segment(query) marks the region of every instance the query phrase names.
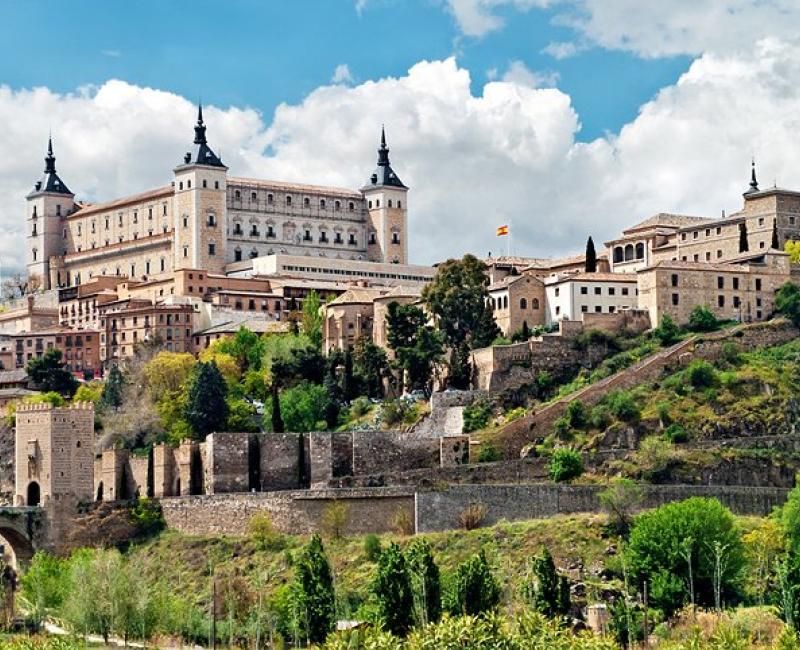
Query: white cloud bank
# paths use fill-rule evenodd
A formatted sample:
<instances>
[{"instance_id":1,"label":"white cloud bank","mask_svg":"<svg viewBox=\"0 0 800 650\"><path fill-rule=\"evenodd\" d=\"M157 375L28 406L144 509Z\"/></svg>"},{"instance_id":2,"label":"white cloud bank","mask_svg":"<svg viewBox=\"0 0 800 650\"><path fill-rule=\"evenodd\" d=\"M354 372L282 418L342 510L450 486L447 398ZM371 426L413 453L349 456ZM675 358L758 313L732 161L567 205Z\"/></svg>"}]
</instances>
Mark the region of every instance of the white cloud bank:
<instances>
[{"instance_id":1,"label":"white cloud bank","mask_svg":"<svg viewBox=\"0 0 800 650\"><path fill-rule=\"evenodd\" d=\"M268 125L254 110L204 108L210 142L236 175L359 187L373 170L381 122L386 124L393 166L410 190L410 250L413 262L431 262L468 252L501 254L506 242L493 237L496 225L511 222L514 248L518 254L546 256L582 250L587 234L600 241L616 234L623 226L657 211L677 211L714 216L741 207L740 193L747 187L749 156L755 152L763 187L776 178L781 185L800 188L797 139L800 125L800 52L792 45L770 39L744 54L704 55L672 86L665 88L618 134L586 144L574 141L580 123L568 96L556 88L535 88L523 80L488 81L479 96L471 95L469 74L452 59L415 64L404 77L317 88L299 105L281 105ZM60 176L82 199L105 200L166 184L192 137L195 109L191 102L174 94L111 80L100 87L62 96L45 89L15 91L0 86L0 181L0 261L5 269L22 264L24 197L41 173L48 128L52 126Z\"/></svg>"}]
</instances>

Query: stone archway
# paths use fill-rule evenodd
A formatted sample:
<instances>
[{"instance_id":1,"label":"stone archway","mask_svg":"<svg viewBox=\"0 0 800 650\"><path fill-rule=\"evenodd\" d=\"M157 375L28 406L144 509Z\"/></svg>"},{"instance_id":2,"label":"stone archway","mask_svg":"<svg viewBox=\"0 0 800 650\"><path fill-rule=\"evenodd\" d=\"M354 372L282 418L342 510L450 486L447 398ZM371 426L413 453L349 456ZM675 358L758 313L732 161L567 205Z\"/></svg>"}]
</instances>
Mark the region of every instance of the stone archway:
<instances>
[{"instance_id":1,"label":"stone archway","mask_svg":"<svg viewBox=\"0 0 800 650\"><path fill-rule=\"evenodd\" d=\"M33 481L28 484L27 491L26 505L29 507L35 507L40 505L41 496L41 492L39 484L35 481Z\"/></svg>"},{"instance_id":2,"label":"stone archway","mask_svg":"<svg viewBox=\"0 0 800 650\"><path fill-rule=\"evenodd\" d=\"M20 566L28 564L31 560L35 552L32 542L27 536L12 528L4 526L0 523L0 543L4 547L3 551L4 561L9 555L11 558L11 565L18 570Z\"/></svg>"}]
</instances>

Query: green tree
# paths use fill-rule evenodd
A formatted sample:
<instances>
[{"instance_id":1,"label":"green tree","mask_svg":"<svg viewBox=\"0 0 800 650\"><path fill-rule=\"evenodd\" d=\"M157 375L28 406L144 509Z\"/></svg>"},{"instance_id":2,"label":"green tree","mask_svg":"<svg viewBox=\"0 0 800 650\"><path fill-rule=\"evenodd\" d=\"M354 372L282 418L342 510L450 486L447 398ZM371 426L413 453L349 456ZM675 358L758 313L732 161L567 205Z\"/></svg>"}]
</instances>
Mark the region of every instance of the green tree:
<instances>
[{"instance_id":1,"label":"green tree","mask_svg":"<svg viewBox=\"0 0 800 650\"><path fill-rule=\"evenodd\" d=\"M332 572L320 536L315 534L304 549L296 565L295 585L296 589L296 603L301 624L305 629L308 639L313 643L322 643L333 628L335 621L335 597Z\"/></svg>"},{"instance_id":2,"label":"green tree","mask_svg":"<svg viewBox=\"0 0 800 650\"><path fill-rule=\"evenodd\" d=\"M20 594L28 613L37 629L45 619L59 610L69 592L69 568L67 562L39 550L33 557L30 564L21 579L21 589Z\"/></svg>"},{"instance_id":3,"label":"green tree","mask_svg":"<svg viewBox=\"0 0 800 650\"><path fill-rule=\"evenodd\" d=\"M617 535L627 536L633 521L633 514L641 505L644 497L641 487L629 478L620 477L613 480L606 489L600 492L598 496L601 506L609 515L609 525Z\"/></svg>"},{"instance_id":4,"label":"green tree","mask_svg":"<svg viewBox=\"0 0 800 650\"><path fill-rule=\"evenodd\" d=\"M791 320L794 325L800 327L800 286L791 282L787 282L778 289L775 296L775 309Z\"/></svg>"},{"instance_id":5,"label":"green tree","mask_svg":"<svg viewBox=\"0 0 800 650\"><path fill-rule=\"evenodd\" d=\"M377 570L371 589L378 605L378 611L381 619L388 630L398 636L404 637L413 624L413 597L410 577L405 558L397 544L393 543L379 556Z\"/></svg>"},{"instance_id":6,"label":"green tree","mask_svg":"<svg viewBox=\"0 0 800 650\"><path fill-rule=\"evenodd\" d=\"M583 461L581 455L578 451L564 447L560 447L554 451L549 464L549 477L555 482L561 482L568 481L579 476L583 473Z\"/></svg>"},{"instance_id":7,"label":"green tree","mask_svg":"<svg viewBox=\"0 0 800 650\"><path fill-rule=\"evenodd\" d=\"M56 392L67 397L71 397L77 389L78 383L72 373L67 370L62 362L62 354L60 350L51 347L40 357L31 358L27 366L27 373L34 386L39 390Z\"/></svg>"},{"instance_id":8,"label":"green tree","mask_svg":"<svg viewBox=\"0 0 800 650\"><path fill-rule=\"evenodd\" d=\"M320 349L322 342L322 329L323 317L321 309L322 303L319 295L315 290L311 290L303 301L302 330L316 349Z\"/></svg>"},{"instance_id":9,"label":"green tree","mask_svg":"<svg viewBox=\"0 0 800 650\"><path fill-rule=\"evenodd\" d=\"M595 273L597 269L597 258L594 243L591 236L587 239L585 258L585 272L590 273Z\"/></svg>"},{"instance_id":10,"label":"green tree","mask_svg":"<svg viewBox=\"0 0 800 650\"><path fill-rule=\"evenodd\" d=\"M419 625L423 626L432 623L437 623L441 615L441 592L440 571L434 559L431 547L427 540L419 539L411 543L406 553L408 569L410 576L414 601L415 618Z\"/></svg>"},{"instance_id":11,"label":"green tree","mask_svg":"<svg viewBox=\"0 0 800 650\"><path fill-rule=\"evenodd\" d=\"M102 408L110 408L114 409L118 408L122 405L124 382L124 377L117 364L113 364L104 383L100 404Z\"/></svg>"},{"instance_id":12,"label":"green tree","mask_svg":"<svg viewBox=\"0 0 800 650\"><path fill-rule=\"evenodd\" d=\"M379 399L384 396L384 380L391 376L386 350L376 345L369 337L364 336L359 338L355 343L353 350L353 371L363 387L362 393L370 397Z\"/></svg>"},{"instance_id":13,"label":"green tree","mask_svg":"<svg viewBox=\"0 0 800 650\"><path fill-rule=\"evenodd\" d=\"M324 386L316 385L305 381L280 393L280 411L285 429L294 432L306 432L324 429L326 425L326 416L330 399Z\"/></svg>"},{"instance_id":14,"label":"green tree","mask_svg":"<svg viewBox=\"0 0 800 650\"><path fill-rule=\"evenodd\" d=\"M470 358L462 352L487 346L501 333L495 322L488 300L488 280L485 264L472 255L466 255L460 260L449 260L440 265L433 280L423 290L422 297L429 311L435 318L437 326L443 335L445 344L452 349L462 350L460 354L455 360L462 365ZM455 371L462 377L470 374L464 367Z\"/></svg>"},{"instance_id":15,"label":"green tree","mask_svg":"<svg viewBox=\"0 0 800 650\"><path fill-rule=\"evenodd\" d=\"M658 327L653 330L653 334L663 346L667 346L671 345L677 341L680 335L680 329L669 314L665 314L662 319Z\"/></svg>"},{"instance_id":16,"label":"green tree","mask_svg":"<svg viewBox=\"0 0 800 650\"><path fill-rule=\"evenodd\" d=\"M228 396L227 400L228 413L226 425L226 430L233 432L260 432L259 419L252 404L243 399L230 396Z\"/></svg>"},{"instance_id":17,"label":"green tree","mask_svg":"<svg viewBox=\"0 0 800 650\"><path fill-rule=\"evenodd\" d=\"M390 302L387 311L387 323L388 327L387 342L389 346L396 354L397 364L403 375L403 388L426 389L432 378L434 364L440 362L443 352L443 343L441 335L428 324L428 317L422 309L413 305L401 305L396 302Z\"/></svg>"},{"instance_id":18,"label":"green tree","mask_svg":"<svg viewBox=\"0 0 800 650\"><path fill-rule=\"evenodd\" d=\"M544 548L541 553L532 559L530 573L523 586L523 593L534 610L548 617L561 616L566 615L570 608L569 583L565 576L559 575L552 557L548 549Z\"/></svg>"},{"instance_id":19,"label":"green tree","mask_svg":"<svg viewBox=\"0 0 800 650\"><path fill-rule=\"evenodd\" d=\"M199 361L190 379L186 412L186 419L193 432L195 439L202 440L211 432L224 430L228 415L228 405L226 400L228 391L228 387L214 361L206 363Z\"/></svg>"},{"instance_id":20,"label":"green tree","mask_svg":"<svg viewBox=\"0 0 800 650\"><path fill-rule=\"evenodd\" d=\"M491 611L499 604L501 595L501 587L494 577L488 564L483 549L479 553L457 567L453 581L448 607L451 613L457 615L461 614L476 615Z\"/></svg>"},{"instance_id":21,"label":"green tree","mask_svg":"<svg viewBox=\"0 0 800 650\"><path fill-rule=\"evenodd\" d=\"M690 595L694 594L695 602L708 607L715 603L715 573L718 569L720 593L725 602L734 601L739 595L742 582L745 559L741 535L732 513L715 499L695 497L683 501L670 503L636 517L625 553L627 565L634 580L640 584L646 579L649 584L652 604L670 615L690 600ZM724 549L724 562L718 567L714 555L715 544Z\"/></svg>"},{"instance_id":22,"label":"green tree","mask_svg":"<svg viewBox=\"0 0 800 650\"><path fill-rule=\"evenodd\" d=\"M692 331L699 332L707 332L716 330L719 325L716 317L712 311L707 307L702 305L698 305L691 311L689 319L689 327Z\"/></svg>"}]
</instances>

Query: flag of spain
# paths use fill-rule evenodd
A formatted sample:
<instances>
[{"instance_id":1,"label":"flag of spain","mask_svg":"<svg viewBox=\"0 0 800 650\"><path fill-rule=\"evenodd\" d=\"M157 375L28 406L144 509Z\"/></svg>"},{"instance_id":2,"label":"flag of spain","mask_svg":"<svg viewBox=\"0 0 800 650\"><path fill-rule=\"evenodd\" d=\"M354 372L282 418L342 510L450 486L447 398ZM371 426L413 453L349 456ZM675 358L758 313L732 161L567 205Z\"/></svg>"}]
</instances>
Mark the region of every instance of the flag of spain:
<instances>
[{"instance_id":1,"label":"flag of spain","mask_svg":"<svg viewBox=\"0 0 800 650\"><path fill-rule=\"evenodd\" d=\"M496 231L496 236L505 236L509 234L509 226L507 225L502 225L504 226L499 226Z\"/></svg>"}]
</instances>

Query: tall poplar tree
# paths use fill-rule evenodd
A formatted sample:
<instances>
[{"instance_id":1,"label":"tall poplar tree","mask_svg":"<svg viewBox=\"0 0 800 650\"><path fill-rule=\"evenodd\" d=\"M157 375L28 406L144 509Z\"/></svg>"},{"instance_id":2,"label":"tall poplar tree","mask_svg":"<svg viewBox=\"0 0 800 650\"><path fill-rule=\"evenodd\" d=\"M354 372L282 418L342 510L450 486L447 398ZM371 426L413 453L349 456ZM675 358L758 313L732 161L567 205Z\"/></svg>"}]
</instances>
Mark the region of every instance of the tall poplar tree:
<instances>
[{"instance_id":1,"label":"tall poplar tree","mask_svg":"<svg viewBox=\"0 0 800 650\"><path fill-rule=\"evenodd\" d=\"M296 589L296 604L298 611L298 619L305 628L309 641L313 643L322 643L333 629L335 621L335 596L332 571L324 550L323 544L319 535L315 534L304 549L296 567L295 585Z\"/></svg>"},{"instance_id":2,"label":"tall poplar tree","mask_svg":"<svg viewBox=\"0 0 800 650\"><path fill-rule=\"evenodd\" d=\"M377 600L380 615L388 630L395 635L402 637L410 630L413 622L413 599L411 583L408 569L405 558L397 544L393 543L379 556L377 572L372 585L372 590Z\"/></svg>"},{"instance_id":3,"label":"tall poplar tree","mask_svg":"<svg viewBox=\"0 0 800 650\"><path fill-rule=\"evenodd\" d=\"M202 440L211 432L224 430L228 415L227 392L227 385L215 362L211 361L207 363L199 362L193 374L189 388L186 410L186 419L192 429L195 439Z\"/></svg>"},{"instance_id":4,"label":"tall poplar tree","mask_svg":"<svg viewBox=\"0 0 800 650\"><path fill-rule=\"evenodd\" d=\"M589 236L586 246L585 261L585 272L590 273L596 272L597 268L597 259L596 252L593 240L591 236Z\"/></svg>"}]
</instances>

